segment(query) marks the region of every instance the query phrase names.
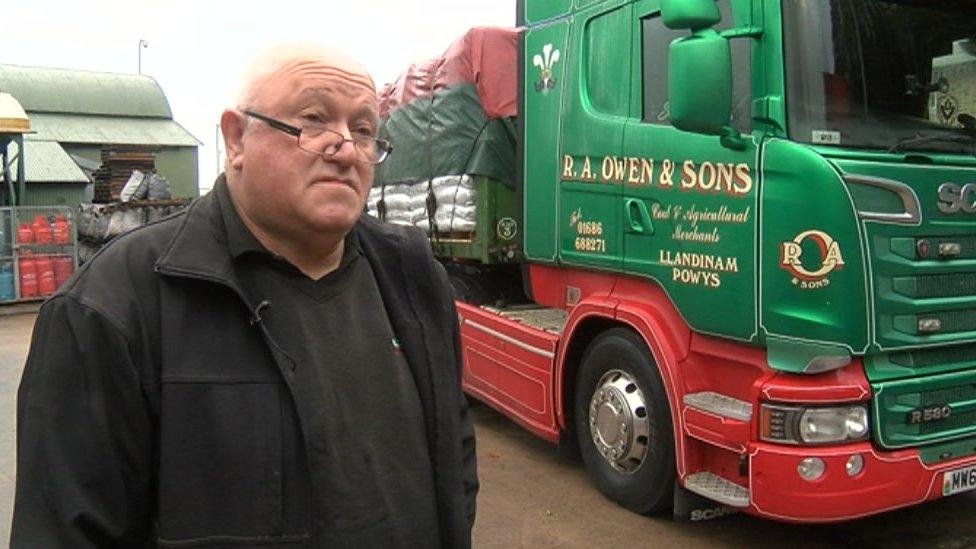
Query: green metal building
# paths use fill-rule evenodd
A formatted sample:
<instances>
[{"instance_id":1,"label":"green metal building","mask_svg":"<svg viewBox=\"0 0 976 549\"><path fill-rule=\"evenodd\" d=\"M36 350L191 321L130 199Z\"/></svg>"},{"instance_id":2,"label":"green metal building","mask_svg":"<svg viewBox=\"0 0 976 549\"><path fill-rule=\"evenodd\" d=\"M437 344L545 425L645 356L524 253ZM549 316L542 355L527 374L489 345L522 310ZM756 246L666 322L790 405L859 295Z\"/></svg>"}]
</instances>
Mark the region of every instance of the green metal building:
<instances>
[{"instance_id":1,"label":"green metal building","mask_svg":"<svg viewBox=\"0 0 976 549\"><path fill-rule=\"evenodd\" d=\"M163 90L153 78L144 75L122 74L0 64L0 91L7 92L19 101L29 116L32 133L26 136L24 150L27 189L21 205L76 205L90 200L90 172L100 164L102 145L141 145L156 152L156 168L170 183L174 197L194 197L198 195L198 140L175 121Z\"/></svg>"}]
</instances>

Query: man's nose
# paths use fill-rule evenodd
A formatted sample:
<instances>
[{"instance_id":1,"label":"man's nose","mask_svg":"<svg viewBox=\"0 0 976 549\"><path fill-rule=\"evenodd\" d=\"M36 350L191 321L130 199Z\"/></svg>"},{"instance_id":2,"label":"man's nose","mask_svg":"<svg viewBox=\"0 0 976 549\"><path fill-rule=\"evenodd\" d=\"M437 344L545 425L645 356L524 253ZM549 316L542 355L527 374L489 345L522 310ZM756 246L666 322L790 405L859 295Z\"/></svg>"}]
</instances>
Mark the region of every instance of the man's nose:
<instances>
[{"instance_id":1,"label":"man's nose","mask_svg":"<svg viewBox=\"0 0 976 549\"><path fill-rule=\"evenodd\" d=\"M347 126L344 126L333 129L343 137L344 141L338 145L338 148L332 157L336 162L344 164L356 164L359 154L352 136Z\"/></svg>"}]
</instances>

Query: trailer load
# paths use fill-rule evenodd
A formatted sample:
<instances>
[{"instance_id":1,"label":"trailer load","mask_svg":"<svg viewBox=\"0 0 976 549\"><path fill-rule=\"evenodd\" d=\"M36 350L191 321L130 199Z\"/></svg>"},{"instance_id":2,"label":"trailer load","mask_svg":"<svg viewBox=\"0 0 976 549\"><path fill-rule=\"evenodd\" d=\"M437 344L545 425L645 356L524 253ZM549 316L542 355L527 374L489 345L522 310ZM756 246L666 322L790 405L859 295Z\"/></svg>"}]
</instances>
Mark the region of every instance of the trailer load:
<instances>
[{"instance_id":1,"label":"trailer load","mask_svg":"<svg viewBox=\"0 0 976 549\"><path fill-rule=\"evenodd\" d=\"M518 229L515 195L516 168L515 145L517 30L485 27L472 29L450 46L441 56L413 65L395 81L385 86L380 93L381 137L393 142L395 153L378 167L368 203L368 214L394 223L417 226L429 233L436 255L482 265L513 262L516 258L515 239Z\"/></svg>"}]
</instances>

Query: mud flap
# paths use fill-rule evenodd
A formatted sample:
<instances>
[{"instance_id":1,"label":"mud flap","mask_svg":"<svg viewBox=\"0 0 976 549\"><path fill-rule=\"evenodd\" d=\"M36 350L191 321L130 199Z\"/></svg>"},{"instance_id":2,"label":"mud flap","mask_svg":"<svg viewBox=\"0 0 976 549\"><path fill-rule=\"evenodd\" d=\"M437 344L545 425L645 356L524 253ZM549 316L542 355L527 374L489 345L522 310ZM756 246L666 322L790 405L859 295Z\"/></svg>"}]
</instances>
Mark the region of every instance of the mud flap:
<instances>
[{"instance_id":1,"label":"mud flap","mask_svg":"<svg viewBox=\"0 0 976 549\"><path fill-rule=\"evenodd\" d=\"M689 491L676 483L674 489L673 514L674 520L681 522L699 522L708 521L738 512L736 509L716 502Z\"/></svg>"}]
</instances>

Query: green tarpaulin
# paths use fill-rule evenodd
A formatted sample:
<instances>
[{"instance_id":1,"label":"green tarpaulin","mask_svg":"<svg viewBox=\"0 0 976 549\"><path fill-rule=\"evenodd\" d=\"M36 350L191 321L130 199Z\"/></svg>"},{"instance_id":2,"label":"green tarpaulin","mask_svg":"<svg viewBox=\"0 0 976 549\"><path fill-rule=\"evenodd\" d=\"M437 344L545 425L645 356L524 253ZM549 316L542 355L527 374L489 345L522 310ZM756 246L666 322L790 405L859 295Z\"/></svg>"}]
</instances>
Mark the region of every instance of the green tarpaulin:
<instances>
[{"instance_id":1,"label":"green tarpaulin","mask_svg":"<svg viewBox=\"0 0 976 549\"><path fill-rule=\"evenodd\" d=\"M514 187L515 175L515 130L512 118L487 118L481 105L475 84L459 83L439 90L432 95L419 98L389 113L382 123L381 136L394 143L394 152L376 171L376 184L425 181L436 176L470 174L486 176Z\"/></svg>"}]
</instances>

